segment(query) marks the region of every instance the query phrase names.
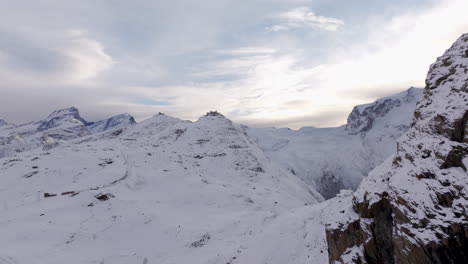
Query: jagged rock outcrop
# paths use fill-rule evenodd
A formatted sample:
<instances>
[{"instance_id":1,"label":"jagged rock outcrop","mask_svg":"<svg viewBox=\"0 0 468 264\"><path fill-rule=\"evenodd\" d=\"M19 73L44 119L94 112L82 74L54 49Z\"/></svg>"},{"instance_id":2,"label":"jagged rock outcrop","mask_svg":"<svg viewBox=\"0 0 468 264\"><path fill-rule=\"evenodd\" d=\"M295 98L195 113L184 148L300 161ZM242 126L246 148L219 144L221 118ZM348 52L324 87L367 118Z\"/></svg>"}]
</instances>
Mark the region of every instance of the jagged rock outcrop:
<instances>
[{"instance_id":1,"label":"jagged rock outcrop","mask_svg":"<svg viewBox=\"0 0 468 264\"><path fill-rule=\"evenodd\" d=\"M468 92L468 34L464 34L431 66L426 81L423 98L417 107L410 130L399 140L397 153L371 172L354 194L352 210L346 215L354 215L352 219L338 220L327 229L327 242L329 246L329 263L468 263L468 147L467 132Z\"/></svg>"}]
</instances>

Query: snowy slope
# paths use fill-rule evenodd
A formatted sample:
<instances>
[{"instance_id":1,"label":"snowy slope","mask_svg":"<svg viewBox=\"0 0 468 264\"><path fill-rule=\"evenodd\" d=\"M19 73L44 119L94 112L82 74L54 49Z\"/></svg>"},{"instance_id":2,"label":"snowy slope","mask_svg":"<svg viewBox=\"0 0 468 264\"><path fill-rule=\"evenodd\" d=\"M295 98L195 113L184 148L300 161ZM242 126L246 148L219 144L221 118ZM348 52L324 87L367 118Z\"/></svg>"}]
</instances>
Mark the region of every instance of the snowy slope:
<instances>
[{"instance_id":1,"label":"snowy slope","mask_svg":"<svg viewBox=\"0 0 468 264\"><path fill-rule=\"evenodd\" d=\"M322 128L306 127L296 131L287 129L263 128L250 128L248 132L256 141L270 159L296 175L313 186L326 198L334 197L341 189L356 189L366 174L396 151L396 140L408 130L416 104L422 95L422 89L411 88L403 92L377 100L370 104L356 106L348 118L348 123L344 126L333 128Z\"/></svg>"},{"instance_id":2,"label":"snowy slope","mask_svg":"<svg viewBox=\"0 0 468 264\"><path fill-rule=\"evenodd\" d=\"M0 160L1 189L0 224L2 257L12 263L34 263L39 259L44 263L259 263L271 263L304 263L308 255L320 249L305 247L305 227L314 230L315 226L306 226L301 213L294 213L306 205L319 203L323 198L295 176L270 163L261 150L246 136L245 127L239 126L217 113L211 113L195 122L183 121L163 115L157 115L124 131L116 130L65 141L59 146L46 152L37 149ZM325 260L324 237L309 236L307 242L321 244L321 258ZM279 237L292 238L297 241L280 249ZM316 215L321 209L309 208Z\"/></svg>"},{"instance_id":3,"label":"snowy slope","mask_svg":"<svg viewBox=\"0 0 468 264\"><path fill-rule=\"evenodd\" d=\"M10 125L5 122L0 122L0 157L10 156L20 152L26 151L37 148L41 148L47 150L56 147L60 142L107 131L124 128L135 124L133 117L127 114L118 115L105 120L94 122L87 122L81 117L78 109L74 107L54 111L44 119L36 122L32 122L18 126Z\"/></svg>"}]
</instances>

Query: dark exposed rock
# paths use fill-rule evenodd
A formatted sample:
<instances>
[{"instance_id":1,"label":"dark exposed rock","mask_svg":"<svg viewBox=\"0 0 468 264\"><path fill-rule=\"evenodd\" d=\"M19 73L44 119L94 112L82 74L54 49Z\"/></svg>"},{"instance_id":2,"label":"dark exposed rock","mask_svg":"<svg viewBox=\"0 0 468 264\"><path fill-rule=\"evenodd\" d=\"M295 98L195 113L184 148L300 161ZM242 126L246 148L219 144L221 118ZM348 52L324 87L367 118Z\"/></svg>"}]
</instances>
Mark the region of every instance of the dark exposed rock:
<instances>
[{"instance_id":1,"label":"dark exposed rock","mask_svg":"<svg viewBox=\"0 0 468 264\"><path fill-rule=\"evenodd\" d=\"M263 168L258 166L259 167L255 167L251 169L252 171L257 172L261 172L261 173L265 172Z\"/></svg>"},{"instance_id":2,"label":"dark exposed rock","mask_svg":"<svg viewBox=\"0 0 468 264\"><path fill-rule=\"evenodd\" d=\"M220 116L221 114L216 111L209 111L211 112L207 112L206 115L207 116Z\"/></svg>"},{"instance_id":3,"label":"dark exposed rock","mask_svg":"<svg viewBox=\"0 0 468 264\"><path fill-rule=\"evenodd\" d=\"M468 117L468 110L467 110L462 117L454 122L454 129L452 135L451 140L456 141L461 143L462 142L468 143L468 123L467 125Z\"/></svg>"},{"instance_id":4,"label":"dark exposed rock","mask_svg":"<svg viewBox=\"0 0 468 264\"><path fill-rule=\"evenodd\" d=\"M436 193L437 197L439 206L440 205L444 207L451 207L453 203L454 198L455 200L455 195L451 192L441 193L438 192Z\"/></svg>"},{"instance_id":5,"label":"dark exposed rock","mask_svg":"<svg viewBox=\"0 0 468 264\"><path fill-rule=\"evenodd\" d=\"M112 132L113 137L114 136L119 136L121 133L122 135L123 129L118 129Z\"/></svg>"},{"instance_id":6,"label":"dark exposed rock","mask_svg":"<svg viewBox=\"0 0 468 264\"><path fill-rule=\"evenodd\" d=\"M114 198L115 196L112 194L108 193L106 194L99 194L95 196L95 198L101 201L106 201L110 199L110 198Z\"/></svg>"},{"instance_id":7,"label":"dark exposed rock","mask_svg":"<svg viewBox=\"0 0 468 264\"><path fill-rule=\"evenodd\" d=\"M104 167L107 165L113 164L114 161L111 159L102 159L102 162L98 164L99 166Z\"/></svg>"},{"instance_id":8,"label":"dark exposed rock","mask_svg":"<svg viewBox=\"0 0 468 264\"><path fill-rule=\"evenodd\" d=\"M419 179L435 179L435 177L434 173L427 171L423 171L423 172L417 175L416 177Z\"/></svg>"},{"instance_id":9,"label":"dark exposed rock","mask_svg":"<svg viewBox=\"0 0 468 264\"><path fill-rule=\"evenodd\" d=\"M363 243L365 239L364 239L359 220L349 223L345 230L327 230L326 237L328 248L330 263L333 263L333 261L338 261L348 248L359 245Z\"/></svg>"},{"instance_id":10,"label":"dark exposed rock","mask_svg":"<svg viewBox=\"0 0 468 264\"><path fill-rule=\"evenodd\" d=\"M468 155L468 148L466 147L460 146L456 146L449 152L444 162L441 166L441 169L446 169L454 167L460 167L464 169L466 171L467 169L463 163L463 159Z\"/></svg>"},{"instance_id":11,"label":"dark exposed rock","mask_svg":"<svg viewBox=\"0 0 468 264\"><path fill-rule=\"evenodd\" d=\"M65 191L67 192L62 192L61 195L69 195L69 194L73 196L74 193L75 195L75 191Z\"/></svg>"},{"instance_id":12,"label":"dark exposed rock","mask_svg":"<svg viewBox=\"0 0 468 264\"><path fill-rule=\"evenodd\" d=\"M190 244L190 247L196 248L204 246L207 240L211 239L211 238L210 234L207 233L203 235L199 240L195 241Z\"/></svg>"},{"instance_id":13,"label":"dark exposed rock","mask_svg":"<svg viewBox=\"0 0 468 264\"><path fill-rule=\"evenodd\" d=\"M39 172L37 171L33 171L29 173L28 173L22 177L26 178L29 178L37 174Z\"/></svg>"}]
</instances>

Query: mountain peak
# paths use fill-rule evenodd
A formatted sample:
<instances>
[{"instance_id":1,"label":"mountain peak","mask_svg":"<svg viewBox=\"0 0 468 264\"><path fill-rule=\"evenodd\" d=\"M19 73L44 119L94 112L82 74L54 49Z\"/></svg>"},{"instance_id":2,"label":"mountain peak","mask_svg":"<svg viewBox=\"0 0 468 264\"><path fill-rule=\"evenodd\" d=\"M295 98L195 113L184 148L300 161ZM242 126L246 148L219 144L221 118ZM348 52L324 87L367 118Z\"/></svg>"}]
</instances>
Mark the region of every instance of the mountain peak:
<instances>
[{"instance_id":1,"label":"mountain peak","mask_svg":"<svg viewBox=\"0 0 468 264\"><path fill-rule=\"evenodd\" d=\"M3 118L0 118L0 126L8 125L8 121L7 123Z\"/></svg>"},{"instance_id":2,"label":"mountain peak","mask_svg":"<svg viewBox=\"0 0 468 264\"><path fill-rule=\"evenodd\" d=\"M72 116L78 119L80 116L79 110L75 107L72 106L72 107L55 110L50 114L48 115L48 119L52 118L59 117L67 115Z\"/></svg>"},{"instance_id":3,"label":"mountain peak","mask_svg":"<svg viewBox=\"0 0 468 264\"><path fill-rule=\"evenodd\" d=\"M382 118L395 108L401 107L407 105L415 105L418 100L422 97L422 89L411 87L410 88L397 94L381 98L369 104L358 105L354 107L347 120L346 129L350 134L357 134L369 131L373 126L376 119Z\"/></svg>"},{"instance_id":4,"label":"mountain peak","mask_svg":"<svg viewBox=\"0 0 468 264\"><path fill-rule=\"evenodd\" d=\"M42 120L37 128L38 131L42 131L46 130L66 124L73 126L79 125L79 126L88 124L85 120L81 118L79 111L76 107L69 107L71 108L66 108L53 111L52 113L48 115L46 119Z\"/></svg>"}]
</instances>

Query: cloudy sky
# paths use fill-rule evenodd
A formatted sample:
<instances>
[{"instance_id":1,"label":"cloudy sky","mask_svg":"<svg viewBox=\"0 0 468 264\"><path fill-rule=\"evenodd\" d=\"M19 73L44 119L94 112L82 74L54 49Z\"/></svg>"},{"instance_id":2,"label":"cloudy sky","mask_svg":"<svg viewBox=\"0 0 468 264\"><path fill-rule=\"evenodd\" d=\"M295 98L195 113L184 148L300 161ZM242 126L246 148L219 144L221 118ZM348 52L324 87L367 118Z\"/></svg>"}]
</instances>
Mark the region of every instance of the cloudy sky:
<instances>
[{"instance_id":1,"label":"cloudy sky","mask_svg":"<svg viewBox=\"0 0 468 264\"><path fill-rule=\"evenodd\" d=\"M303 126L335 126L345 123L347 115L354 105L369 102L380 97L401 91L411 86L422 87L429 65L461 34L468 31L468 0L200 0L147 1L143 0L82 0L78 1L52 0L9 1L0 0L0 116L11 122L19 123L41 118L54 109L77 106L86 120L94 120L127 111L140 121L160 111L179 118L195 120L209 110L218 110L233 120L251 125L299 128Z\"/></svg>"}]
</instances>

